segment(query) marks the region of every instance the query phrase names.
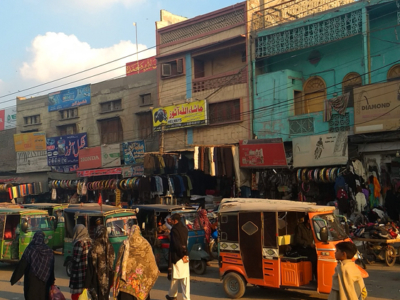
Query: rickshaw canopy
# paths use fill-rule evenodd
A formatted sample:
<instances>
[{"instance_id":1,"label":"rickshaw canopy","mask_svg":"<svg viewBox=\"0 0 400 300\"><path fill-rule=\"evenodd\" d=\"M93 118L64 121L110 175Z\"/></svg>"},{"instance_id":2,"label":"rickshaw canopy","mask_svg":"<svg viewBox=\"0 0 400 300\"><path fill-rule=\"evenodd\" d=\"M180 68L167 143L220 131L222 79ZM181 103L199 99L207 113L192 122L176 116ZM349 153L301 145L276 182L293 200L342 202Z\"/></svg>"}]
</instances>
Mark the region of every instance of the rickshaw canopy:
<instances>
[{"instance_id":1,"label":"rickshaw canopy","mask_svg":"<svg viewBox=\"0 0 400 300\"><path fill-rule=\"evenodd\" d=\"M107 216L116 214L121 213L131 213L136 214L136 211L133 209L125 209L113 206L107 205L102 205L102 208L100 205L96 204L73 204L68 207L69 208L64 209L65 214L66 213L72 213L77 215L100 216Z\"/></svg>"},{"instance_id":2,"label":"rickshaw canopy","mask_svg":"<svg viewBox=\"0 0 400 300\"><path fill-rule=\"evenodd\" d=\"M8 208L0 207L0 214L17 215L30 215L39 214L48 215L48 212L44 210L34 210L29 209L29 210L22 208Z\"/></svg>"}]
</instances>

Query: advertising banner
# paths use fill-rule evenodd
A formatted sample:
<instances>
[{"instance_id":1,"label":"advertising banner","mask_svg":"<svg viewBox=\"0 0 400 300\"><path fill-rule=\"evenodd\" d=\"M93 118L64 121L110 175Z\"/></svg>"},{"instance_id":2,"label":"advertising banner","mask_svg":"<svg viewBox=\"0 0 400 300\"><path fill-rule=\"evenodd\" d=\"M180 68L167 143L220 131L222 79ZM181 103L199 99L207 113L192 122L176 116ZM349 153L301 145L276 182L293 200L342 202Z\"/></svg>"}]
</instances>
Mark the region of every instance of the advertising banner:
<instances>
[{"instance_id":1,"label":"advertising banner","mask_svg":"<svg viewBox=\"0 0 400 300\"><path fill-rule=\"evenodd\" d=\"M0 131L4 130L5 128L5 110L0 110Z\"/></svg>"},{"instance_id":2,"label":"advertising banner","mask_svg":"<svg viewBox=\"0 0 400 300\"><path fill-rule=\"evenodd\" d=\"M248 168L269 167L287 167L286 156L284 146L282 139L279 138L275 139L266 139L244 140L239 142L239 147L240 167Z\"/></svg>"},{"instance_id":3,"label":"advertising banner","mask_svg":"<svg viewBox=\"0 0 400 300\"><path fill-rule=\"evenodd\" d=\"M105 175L120 175L122 172L121 168L119 167L116 168L100 169L93 170L77 171L77 176L80 177L102 176Z\"/></svg>"},{"instance_id":4,"label":"advertising banner","mask_svg":"<svg viewBox=\"0 0 400 300\"><path fill-rule=\"evenodd\" d=\"M148 71L155 70L157 67L157 62L155 56L141 60L137 62L132 62L126 63L126 76L143 73Z\"/></svg>"},{"instance_id":5,"label":"advertising banner","mask_svg":"<svg viewBox=\"0 0 400 300\"><path fill-rule=\"evenodd\" d=\"M142 165L139 165L135 166L123 167L121 168L122 172L122 176L125 178L133 177L137 176L141 176L144 175L144 166Z\"/></svg>"},{"instance_id":6,"label":"advertising banner","mask_svg":"<svg viewBox=\"0 0 400 300\"><path fill-rule=\"evenodd\" d=\"M77 169L79 165L79 151L88 146L87 139L87 133L78 133L80 134L62 136L49 138L46 139L47 148L48 164L50 166L65 166L69 165L68 167L56 168L51 169L61 170L68 169L68 170L73 169L72 171Z\"/></svg>"},{"instance_id":7,"label":"advertising banner","mask_svg":"<svg viewBox=\"0 0 400 300\"><path fill-rule=\"evenodd\" d=\"M144 140L139 140L141 141L126 142L122 143L122 149L124 161L125 166L126 165L141 164L144 162L145 144Z\"/></svg>"},{"instance_id":8,"label":"advertising banner","mask_svg":"<svg viewBox=\"0 0 400 300\"><path fill-rule=\"evenodd\" d=\"M33 132L29 133L26 133L14 134L14 138L15 150L16 152L27 151L46 151L47 147L46 146L46 136L44 132Z\"/></svg>"},{"instance_id":9,"label":"advertising banner","mask_svg":"<svg viewBox=\"0 0 400 300\"><path fill-rule=\"evenodd\" d=\"M398 130L400 127L400 82L398 81L390 82L380 83L354 88L354 116L355 120L354 129L356 134L371 132L387 131Z\"/></svg>"},{"instance_id":10,"label":"advertising banner","mask_svg":"<svg viewBox=\"0 0 400 300\"><path fill-rule=\"evenodd\" d=\"M16 128L16 106L8 108L5 109L4 118L4 130L15 128Z\"/></svg>"},{"instance_id":11,"label":"advertising banner","mask_svg":"<svg viewBox=\"0 0 400 300\"><path fill-rule=\"evenodd\" d=\"M60 91L52 93L47 96L49 97L48 110L49 112L76 107L89 104L91 103L91 88L90 84L81 86Z\"/></svg>"},{"instance_id":12,"label":"advertising banner","mask_svg":"<svg viewBox=\"0 0 400 300\"><path fill-rule=\"evenodd\" d=\"M49 171L50 169L47 164L47 151L43 150L44 151L32 151L18 152L16 153L17 157L17 173L25 173L36 172Z\"/></svg>"},{"instance_id":13,"label":"advertising banner","mask_svg":"<svg viewBox=\"0 0 400 300\"><path fill-rule=\"evenodd\" d=\"M81 149L79 153L79 170L101 168L102 164L101 154L101 146L96 147Z\"/></svg>"},{"instance_id":14,"label":"advertising banner","mask_svg":"<svg viewBox=\"0 0 400 300\"><path fill-rule=\"evenodd\" d=\"M293 165L295 168L300 167L327 166L332 165L339 165L346 164L348 160L348 132L337 132L339 133L334 133L293 138Z\"/></svg>"},{"instance_id":15,"label":"advertising banner","mask_svg":"<svg viewBox=\"0 0 400 300\"><path fill-rule=\"evenodd\" d=\"M61 173L75 173L79 168L79 164L75 164L73 165L65 165L55 166L51 166L51 171Z\"/></svg>"},{"instance_id":16,"label":"advertising banner","mask_svg":"<svg viewBox=\"0 0 400 300\"><path fill-rule=\"evenodd\" d=\"M112 144L110 145L105 145L101 146L102 150L102 167L110 167L119 166L121 165L120 144Z\"/></svg>"},{"instance_id":17,"label":"advertising banner","mask_svg":"<svg viewBox=\"0 0 400 300\"><path fill-rule=\"evenodd\" d=\"M164 130L171 130L203 125L207 125L207 103L205 99L197 101L171 106L155 108L152 110L153 118L153 125L154 131L161 131L163 124Z\"/></svg>"}]
</instances>

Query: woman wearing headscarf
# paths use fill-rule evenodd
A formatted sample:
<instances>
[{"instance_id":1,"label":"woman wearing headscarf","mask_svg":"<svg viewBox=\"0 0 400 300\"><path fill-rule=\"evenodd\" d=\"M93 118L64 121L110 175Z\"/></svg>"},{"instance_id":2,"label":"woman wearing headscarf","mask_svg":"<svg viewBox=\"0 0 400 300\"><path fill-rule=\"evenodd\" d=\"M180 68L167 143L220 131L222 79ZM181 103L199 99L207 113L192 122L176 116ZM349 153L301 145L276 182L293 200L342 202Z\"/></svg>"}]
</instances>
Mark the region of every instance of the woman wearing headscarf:
<instances>
[{"instance_id":1,"label":"woman wearing headscarf","mask_svg":"<svg viewBox=\"0 0 400 300\"><path fill-rule=\"evenodd\" d=\"M158 278L159 272L151 245L141 235L139 226L133 225L131 229L129 236L120 247L116 263L114 282L114 298L120 300L143 300L150 299L149 293Z\"/></svg>"},{"instance_id":2,"label":"woman wearing headscarf","mask_svg":"<svg viewBox=\"0 0 400 300\"><path fill-rule=\"evenodd\" d=\"M24 296L26 300L42 299L46 300L49 299L50 288L54 283L55 279L54 272L54 255L52 249L45 244L45 234L41 231L37 231L34 235L32 240L24 252L10 280L12 286L24 276Z\"/></svg>"},{"instance_id":3,"label":"woman wearing headscarf","mask_svg":"<svg viewBox=\"0 0 400 300\"><path fill-rule=\"evenodd\" d=\"M113 266L115 257L115 253L111 243L110 242L108 237L107 228L103 225L99 225L96 230L94 242L91 251L92 262L94 267L95 279L95 287L93 287L97 295L97 300L109 300L110 289L114 274L113 271Z\"/></svg>"},{"instance_id":4,"label":"woman wearing headscarf","mask_svg":"<svg viewBox=\"0 0 400 300\"><path fill-rule=\"evenodd\" d=\"M195 220L195 228L203 229L205 233L206 242L205 249L209 255L209 247L210 239L213 229L213 227L207 216L207 212L205 209L201 209L198 213L198 219ZM207 265L211 265L208 263L207 261Z\"/></svg>"},{"instance_id":5,"label":"woman wearing headscarf","mask_svg":"<svg viewBox=\"0 0 400 300\"><path fill-rule=\"evenodd\" d=\"M92 243L86 227L81 224L79 224L74 227L73 242L73 260L72 269L69 286L72 300L77 300L83 291L85 287L85 283L86 275L88 267L88 256Z\"/></svg>"}]
</instances>

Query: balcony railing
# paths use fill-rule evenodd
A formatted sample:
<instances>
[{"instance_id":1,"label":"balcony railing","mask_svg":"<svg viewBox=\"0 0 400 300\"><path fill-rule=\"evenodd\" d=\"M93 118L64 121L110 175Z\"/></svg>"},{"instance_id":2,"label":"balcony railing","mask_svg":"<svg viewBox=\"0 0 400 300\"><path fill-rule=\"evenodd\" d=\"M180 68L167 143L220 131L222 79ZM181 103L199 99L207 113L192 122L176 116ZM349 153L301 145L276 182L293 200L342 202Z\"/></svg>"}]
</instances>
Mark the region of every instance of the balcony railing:
<instances>
[{"instance_id":1,"label":"balcony railing","mask_svg":"<svg viewBox=\"0 0 400 300\"><path fill-rule=\"evenodd\" d=\"M193 80L192 85L193 89L193 93L219 88L226 86L234 85L248 82L247 81L247 67L238 71L229 72L222 74L218 75L199 78Z\"/></svg>"}]
</instances>

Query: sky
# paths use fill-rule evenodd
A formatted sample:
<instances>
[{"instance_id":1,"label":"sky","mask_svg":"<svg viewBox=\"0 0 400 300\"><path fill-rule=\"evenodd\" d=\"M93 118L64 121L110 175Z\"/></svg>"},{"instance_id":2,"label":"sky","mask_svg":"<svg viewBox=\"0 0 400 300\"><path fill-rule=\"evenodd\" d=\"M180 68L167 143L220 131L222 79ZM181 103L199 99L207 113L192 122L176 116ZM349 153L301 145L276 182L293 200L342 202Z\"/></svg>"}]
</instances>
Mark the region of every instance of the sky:
<instances>
[{"instance_id":1,"label":"sky","mask_svg":"<svg viewBox=\"0 0 400 300\"><path fill-rule=\"evenodd\" d=\"M241 2L237 0L204 0L198 1L182 0L0 0L0 108L14 106L16 97L33 97L76 86L108 80L125 74L125 63L136 60L136 48L135 29L133 22L137 24L139 59L155 55L155 22L159 20L160 10L164 9L175 14L190 18ZM107 63L126 56L128 57L83 73L50 83L51 81Z\"/></svg>"}]
</instances>

